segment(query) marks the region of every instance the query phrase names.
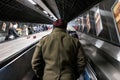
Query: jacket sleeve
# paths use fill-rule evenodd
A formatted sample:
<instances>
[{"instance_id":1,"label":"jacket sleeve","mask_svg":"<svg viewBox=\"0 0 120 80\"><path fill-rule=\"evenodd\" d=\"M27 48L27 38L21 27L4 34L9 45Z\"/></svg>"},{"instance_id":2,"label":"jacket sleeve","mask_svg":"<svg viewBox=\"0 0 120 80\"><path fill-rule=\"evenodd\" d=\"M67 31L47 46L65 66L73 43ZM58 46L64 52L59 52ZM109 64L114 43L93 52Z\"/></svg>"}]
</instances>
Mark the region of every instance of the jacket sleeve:
<instances>
[{"instance_id":1,"label":"jacket sleeve","mask_svg":"<svg viewBox=\"0 0 120 80\"><path fill-rule=\"evenodd\" d=\"M85 53L83 49L81 44L80 43L79 41L78 44L78 48L77 59L77 63L78 73L81 74L83 72L86 65L87 60L86 59Z\"/></svg>"},{"instance_id":2,"label":"jacket sleeve","mask_svg":"<svg viewBox=\"0 0 120 80\"><path fill-rule=\"evenodd\" d=\"M35 73L36 74L38 78L42 79L44 67L44 63L42 55L42 41L40 41L36 46L36 48L33 55L32 60L32 68Z\"/></svg>"},{"instance_id":3,"label":"jacket sleeve","mask_svg":"<svg viewBox=\"0 0 120 80\"><path fill-rule=\"evenodd\" d=\"M13 28L13 33L15 37L19 37L18 33L17 33L15 28Z\"/></svg>"}]
</instances>

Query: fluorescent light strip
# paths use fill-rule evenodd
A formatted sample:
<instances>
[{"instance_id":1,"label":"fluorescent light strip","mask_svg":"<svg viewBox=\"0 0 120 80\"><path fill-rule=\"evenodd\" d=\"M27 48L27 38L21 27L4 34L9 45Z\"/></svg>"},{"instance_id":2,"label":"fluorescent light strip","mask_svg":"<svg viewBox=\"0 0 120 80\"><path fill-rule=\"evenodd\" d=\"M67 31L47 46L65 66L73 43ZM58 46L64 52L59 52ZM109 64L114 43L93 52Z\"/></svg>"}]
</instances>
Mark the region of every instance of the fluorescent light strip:
<instances>
[{"instance_id":1,"label":"fluorescent light strip","mask_svg":"<svg viewBox=\"0 0 120 80\"><path fill-rule=\"evenodd\" d=\"M48 16L53 19L57 20L57 18L52 16L49 16L47 11L43 10L43 11L46 15L47 16Z\"/></svg>"},{"instance_id":2,"label":"fluorescent light strip","mask_svg":"<svg viewBox=\"0 0 120 80\"><path fill-rule=\"evenodd\" d=\"M48 12L44 10L43 12L46 14L48 14Z\"/></svg>"},{"instance_id":3,"label":"fluorescent light strip","mask_svg":"<svg viewBox=\"0 0 120 80\"><path fill-rule=\"evenodd\" d=\"M36 5L36 3L32 0L28 0L31 4Z\"/></svg>"}]
</instances>

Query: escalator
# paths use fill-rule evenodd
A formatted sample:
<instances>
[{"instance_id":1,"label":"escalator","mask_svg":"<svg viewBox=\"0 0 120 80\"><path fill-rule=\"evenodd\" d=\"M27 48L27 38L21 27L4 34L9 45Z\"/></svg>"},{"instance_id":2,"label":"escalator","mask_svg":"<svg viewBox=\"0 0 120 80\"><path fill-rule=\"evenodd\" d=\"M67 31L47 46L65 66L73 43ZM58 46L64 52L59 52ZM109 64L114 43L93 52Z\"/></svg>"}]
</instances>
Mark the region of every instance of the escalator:
<instances>
[{"instance_id":1,"label":"escalator","mask_svg":"<svg viewBox=\"0 0 120 80\"><path fill-rule=\"evenodd\" d=\"M113 63L108 60L110 59L104 56L106 55L102 55L106 53L102 51L93 45L94 44L89 43L89 41L85 40L86 39L81 36L80 41L85 51L86 55L88 59L86 68L85 69L83 74L81 74L80 78L77 80L119 80L119 70L112 64L110 63ZM0 67L0 80L32 80L32 79L34 76L35 75L33 71L32 70L31 65L31 61L32 57L35 47L35 46L39 39L38 40L34 40L36 41L34 42L30 45L17 52L17 54L18 54L20 55L15 55L15 54L9 57L8 59L3 60L1 64L5 64ZM108 57L110 56L109 54ZM88 36L87 37L88 39ZM11 60L10 58L11 57Z\"/></svg>"},{"instance_id":2,"label":"escalator","mask_svg":"<svg viewBox=\"0 0 120 80\"><path fill-rule=\"evenodd\" d=\"M87 65L92 67L88 67L90 68L87 67L87 71L86 69L85 72L86 73L85 76L88 77L84 79L89 80L119 80L120 78L120 73L119 69L120 69L119 65L120 65L118 57L119 57L119 49L120 49L119 47L106 42L95 38L87 35L83 33L78 32L79 38L80 36L80 41L82 45L88 59L88 61L89 65ZM95 76L96 78L89 77L92 75L93 77ZM93 71L91 72L93 73L88 73L90 72ZM86 74L89 74L89 76L87 75ZM90 69L91 71L89 71Z\"/></svg>"}]
</instances>

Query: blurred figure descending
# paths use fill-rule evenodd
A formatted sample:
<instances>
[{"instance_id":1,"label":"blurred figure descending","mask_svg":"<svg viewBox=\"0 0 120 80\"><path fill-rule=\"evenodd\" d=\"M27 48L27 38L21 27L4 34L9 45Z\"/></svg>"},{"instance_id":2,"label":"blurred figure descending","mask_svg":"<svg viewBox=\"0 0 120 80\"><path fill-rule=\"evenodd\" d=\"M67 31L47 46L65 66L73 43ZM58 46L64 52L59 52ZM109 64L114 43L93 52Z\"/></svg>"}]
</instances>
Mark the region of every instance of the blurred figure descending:
<instances>
[{"instance_id":1,"label":"blurred figure descending","mask_svg":"<svg viewBox=\"0 0 120 80\"><path fill-rule=\"evenodd\" d=\"M71 36L75 38L79 39L79 38L76 31L72 31L68 30L67 33Z\"/></svg>"},{"instance_id":2,"label":"blurred figure descending","mask_svg":"<svg viewBox=\"0 0 120 80\"><path fill-rule=\"evenodd\" d=\"M5 32L6 30L6 23L4 22L2 22L2 26L0 27L2 27L0 31Z\"/></svg>"},{"instance_id":3,"label":"blurred figure descending","mask_svg":"<svg viewBox=\"0 0 120 80\"><path fill-rule=\"evenodd\" d=\"M28 26L26 25L23 26L22 35L24 36L28 36Z\"/></svg>"},{"instance_id":4,"label":"blurred figure descending","mask_svg":"<svg viewBox=\"0 0 120 80\"><path fill-rule=\"evenodd\" d=\"M14 39L20 36L17 34L15 27L14 29L12 22L11 24L10 22L8 33L8 35L7 35L5 40L9 40Z\"/></svg>"},{"instance_id":5,"label":"blurred figure descending","mask_svg":"<svg viewBox=\"0 0 120 80\"><path fill-rule=\"evenodd\" d=\"M41 78L38 80L77 80L82 72L83 72L86 65L86 58L82 47L78 39L76 38L74 38L67 34L66 31L67 23L61 19L59 19L53 23L54 27L54 28L51 34L48 35L43 37L40 41L36 46L35 52L34 52L32 60L32 67L38 78Z\"/></svg>"},{"instance_id":6,"label":"blurred figure descending","mask_svg":"<svg viewBox=\"0 0 120 80\"><path fill-rule=\"evenodd\" d=\"M13 26L16 30L18 28L18 24L16 23L15 22Z\"/></svg>"},{"instance_id":7,"label":"blurred figure descending","mask_svg":"<svg viewBox=\"0 0 120 80\"><path fill-rule=\"evenodd\" d=\"M34 32L34 31L31 25L29 25L28 28L28 34L33 34Z\"/></svg>"}]
</instances>

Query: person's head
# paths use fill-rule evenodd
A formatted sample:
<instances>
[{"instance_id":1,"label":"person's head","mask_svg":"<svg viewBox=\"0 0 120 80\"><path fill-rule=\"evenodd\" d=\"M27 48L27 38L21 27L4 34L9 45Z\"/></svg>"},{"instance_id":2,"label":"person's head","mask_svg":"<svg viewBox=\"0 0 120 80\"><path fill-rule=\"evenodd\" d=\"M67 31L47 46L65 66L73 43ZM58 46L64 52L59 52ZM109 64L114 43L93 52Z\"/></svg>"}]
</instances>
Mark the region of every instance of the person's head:
<instances>
[{"instance_id":1,"label":"person's head","mask_svg":"<svg viewBox=\"0 0 120 80\"><path fill-rule=\"evenodd\" d=\"M4 22L2 22L2 30L5 31L6 29L6 23Z\"/></svg>"},{"instance_id":2,"label":"person's head","mask_svg":"<svg viewBox=\"0 0 120 80\"><path fill-rule=\"evenodd\" d=\"M66 21L62 19L59 19L54 22L53 23L54 28L59 28L66 29L67 25L67 22Z\"/></svg>"},{"instance_id":3,"label":"person's head","mask_svg":"<svg viewBox=\"0 0 120 80\"><path fill-rule=\"evenodd\" d=\"M10 21L9 28L13 28L13 25Z\"/></svg>"},{"instance_id":4,"label":"person's head","mask_svg":"<svg viewBox=\"0 0 120 80\"><path fill-rule=\"evenodd\" d=\"M4 22L2 22L2 27L5 28L6 28L6 23Z\"/></svg>"},{"instance_id":5,"label":"person's head","mask_svg":"<svg viewBox=\"0 0 120 80\"><path fill-rule=\"evenodd\" d=\"M16 29L18 26L18 24L16 23L14 23L13 27Z\"/></svg>"}]
</instances>

